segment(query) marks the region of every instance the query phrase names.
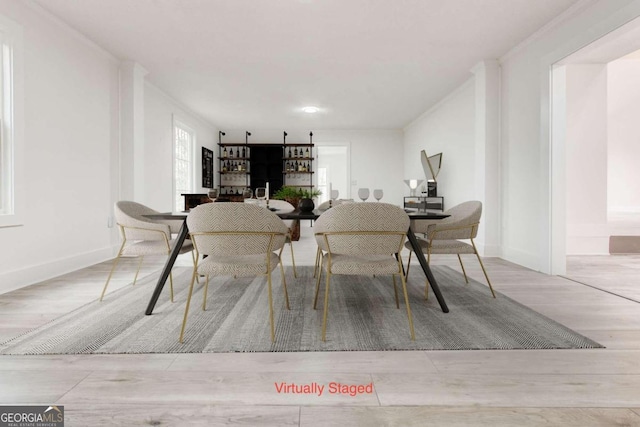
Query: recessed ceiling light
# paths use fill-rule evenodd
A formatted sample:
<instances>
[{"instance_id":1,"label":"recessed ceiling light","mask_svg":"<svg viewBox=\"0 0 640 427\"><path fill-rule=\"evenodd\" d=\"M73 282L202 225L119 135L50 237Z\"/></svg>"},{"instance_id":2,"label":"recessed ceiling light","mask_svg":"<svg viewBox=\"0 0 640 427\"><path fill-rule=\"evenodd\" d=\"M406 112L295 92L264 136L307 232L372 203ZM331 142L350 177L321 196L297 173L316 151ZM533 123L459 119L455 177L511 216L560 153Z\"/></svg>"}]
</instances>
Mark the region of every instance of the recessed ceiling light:
<instances>
[{"instance_id":1,"label":"recessed ceiling light","mask_svg":"<svg viewBox=\"0 0 640 427\"><path fill-rule=\"evenodd\" d=\"M308 106L303 108L302 107L302 111L306 113L316 113L320 110L318 109L320 108L312 106Z\"/></svg>"}]
</instances>

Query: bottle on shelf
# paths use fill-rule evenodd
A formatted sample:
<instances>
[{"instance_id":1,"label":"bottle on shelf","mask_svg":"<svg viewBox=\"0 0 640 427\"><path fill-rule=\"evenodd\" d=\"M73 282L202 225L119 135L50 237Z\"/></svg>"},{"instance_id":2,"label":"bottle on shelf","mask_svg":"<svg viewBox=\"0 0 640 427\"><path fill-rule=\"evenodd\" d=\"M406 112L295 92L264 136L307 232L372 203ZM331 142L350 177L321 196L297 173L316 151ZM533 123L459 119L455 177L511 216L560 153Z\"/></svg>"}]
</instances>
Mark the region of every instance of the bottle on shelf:
<instances>
[{"instance_id":1,"label":"bottle on shelf","mask_svg":"<svg viewBox=\"0 0 640 427\"><path fill-rule=\"evenodd\" d=\"M233 152L233 148L231 148L229 153L229 157L233 158L234 156Z\"/></svg>"},{"instance_id":2,"label":"bottle on shelf","mask_svg":"<svg viewBox=\"0 0 640 427\"><path fill-rule=\"evenodd\" d=\"M295 147L294 152L294 157L298 157L298 151L297 147Z\"/></svg>"},{"instance_id":3,"label":"bottle on shelf","mask_svg":"<svg viewBox=\"0 0 640 427\"><path fill-rule=\"evenodd\" d=\"M306 158L310 158L310 152L308 147L307 147L305 152L305 156Z\"/></svg>"},{"instance_id":4,"label":"bottle on shelf","mask_svg":"<svg viewBox=\"0 0 640 427\"><path fill-rule=\"evenodd\" d=\"M223 151L222 156L224 158L228 157L228 152L226 146Z\"/></svg>"},{"instance_id":5,"label":"bottle on shelf","mask_svg":"<svg viewBox=\"0 0 640 427\"><path fill-rule=\"evenodd\" d=\"M289 146L288 154L288 158L292 158L292 152L290 147Z\"/></svg>"},{"instance_id":6,"label":"bottle on shelf","mask_svg":"<svg viewBox=\"0 0 640 427\"><path fill-rule=\"evenodd\" d=\"M242 158L245 158L246 156L246 151L244 146L242 149Z\"/></svg>"}]
</instances>

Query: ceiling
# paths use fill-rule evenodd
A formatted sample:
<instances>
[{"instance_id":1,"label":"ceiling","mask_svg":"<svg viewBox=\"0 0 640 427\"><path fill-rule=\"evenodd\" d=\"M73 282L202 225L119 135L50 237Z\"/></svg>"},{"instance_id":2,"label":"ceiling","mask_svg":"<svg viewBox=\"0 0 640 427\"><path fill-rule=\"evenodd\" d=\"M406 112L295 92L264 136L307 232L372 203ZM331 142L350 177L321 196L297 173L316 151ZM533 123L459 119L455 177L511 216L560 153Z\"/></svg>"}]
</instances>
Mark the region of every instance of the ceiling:
<instances>
[{"instance_id":1,"label":"ceiling","mask_svg":"<svg viewBox=\"0 0 640 427\"><path fill-rule=\"evenodd\" d=\"M471 68L481 60L498 58L579 0L202 0L33 0L39 5L120 59L136 61L149 71L146 79L220 129L401 129L469 78ZM320 112L312 114L300 112L307 105L319 106Z\"/></svg>"}]
</instances>

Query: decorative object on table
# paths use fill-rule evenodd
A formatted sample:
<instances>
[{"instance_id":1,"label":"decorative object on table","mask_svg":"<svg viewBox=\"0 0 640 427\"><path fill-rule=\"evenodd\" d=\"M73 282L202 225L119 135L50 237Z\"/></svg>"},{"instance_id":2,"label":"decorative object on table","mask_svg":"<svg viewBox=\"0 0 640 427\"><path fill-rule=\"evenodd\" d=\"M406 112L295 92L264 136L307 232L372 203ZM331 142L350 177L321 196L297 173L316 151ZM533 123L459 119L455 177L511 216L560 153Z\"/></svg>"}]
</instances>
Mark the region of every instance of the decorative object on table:
<instances>
[{"instance_id":1,"label":"decorative object on table","mask_svg":"<svg viewBox=\"0 0 640 427\"><path fill-rule=\"evenodd\" d=\"M382 189L374 189L373 194L374 198L379 202L383 197L383 193L384 194Z\"/></svg>"},{"instance_id":2,"label":"decorative object on table","mask_svg":"<svg viewBox=\"0 0 640 427\"><path fill-rule=\"evenodd\" d=\"M421 150L421 161L427 182L427 197L437 197L437 177L440 171L441 167L442 157L442 152L431 156L428 156L425 150Z\"/></svg>"},{"instance_id":3,"label":"decorative object on table","mask_svg":"<svg viewBox=\"0 0 640 427\"><path fill-rule=\"evenodd\" d=\"M310 199L313 204L313 198L322 194L321 191L312 188L310 189L304 189L288 186L283 186L273 194L273 199L280 200L285 200L295 207L295 209L300 209L299 205L302 199ZM299 220L296 220L291 228L291 240L298 241L300 237L300 225Z\"/></svg>"},{"instance_id":4,"label":"decorative object on table","mask_svg":"<svg viewBox=\"0 0 640 427\"><path fill-rule=\"evenodd\" d=\"M364 203L369 197L370 193L369 188L361 188L359 189L358 190L358 196Z\"/></svg>"},{"instance_id":5,"label":"decorative object on table","mask_svg":"<svg viewBox=\"0 0 640 427\"><path fill-rule=\"evenodd\" d=\"M262 204L263 201L267 200L267 188L265 187L259 187L255 189L255 193L256 199L257 199L261 202L258 203Z\"/></svg>"},{"instance_id":6,"label":"decorative object on table","mask_svg":"<svg viewBox=\"0 0 640 427\"><path fill-rule=\"evenodd\" d=\"M329 204L329 208L331 208L336 202L337 197L338 199L339 194L339 190L332 190L330 185L330 192L329 197L330 195Z\"/></svg>"},{"instance_id":7,"label":"decorative object on table","mask_svg":"<svg viewBox=\"0 0 640 427\"><path fill-rule=\"evenodd\" d=\"M314 210L315 206L314 202L312 199L308 198L302 198L299 203L298 206L299 210L303 212L310 212Z\"/></svg>"},{"instance_id":8,"label":"decorative object on table","mask_svg":"<svg viewBox=\"0 0 640 427\"><path fill-rule=\"evenodd\" d=\"M411 192L411 196L414 197L416 196L416 190L424 181L425 180L415 179L411 179L407 180L404 180L405 184L410 188Z\"/></svg>"}]
</instances>

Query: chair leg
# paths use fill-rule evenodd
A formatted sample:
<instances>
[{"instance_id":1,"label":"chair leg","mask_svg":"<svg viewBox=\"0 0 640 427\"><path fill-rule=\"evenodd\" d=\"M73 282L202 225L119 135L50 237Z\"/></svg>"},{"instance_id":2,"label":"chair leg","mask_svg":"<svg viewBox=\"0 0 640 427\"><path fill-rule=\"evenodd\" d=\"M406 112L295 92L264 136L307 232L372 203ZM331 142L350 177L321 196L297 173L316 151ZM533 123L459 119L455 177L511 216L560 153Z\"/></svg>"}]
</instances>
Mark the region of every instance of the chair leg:
<instances>
[{"instance_id":1,"label":"chair leg","mask_svg":"<svg viewBox=\"0 0 640 427\"><path fill-rule=\"evenodd\" d=\"M202 310L205 311L206 311L206 306L208 289L209 281L209 275L206 275L205 282L203 301ZM198 276L197 272L196 274L196 278Z\"/></svg>"},{"instance_id":2,"label":"chair leg","mask_svg":"<svg viewBox=\"0 0 640 427\"><path fill-rule=\"evenodd\" d=\"M291 254L292 264L293 266L294 278L297 278L297 272L295 263L293 247L292 241L293 240L289 239L290 250Z\"/></svg>"},{"instance_id":3,"label":"chair leg","mask_svg":"<svg viewBox=\"0 0 640 427\"><path fill-rule=\"evenodd\" d=\"M284 268L282 262L279 262L281 273L282 280L285 298L285 301L287 310L290 310L290 306L287 288L285 274Z\"/></svg>"},{"instance_id":4,"label":"chair leg","mask_svg":"<svg viewBox=\"0 0 640 427\"><path fill-rule=\"evenodd\" d=\"M194 269L197 265L197 262L194 249L191 252L192 256L192 260L194 265ZM199 275L196 276L196 281L199 285L200 282L199 279Z\"/></svg>"},{"instance_id":5,"label":"chair leg","mask_svg":"<svg viewBox=\"0 0 640 427\"><path fill-rule=\"evenodd\" d=\"M315 310L317 306L317 302L318 298L320 283L322 271L323 258L320 258L319 262L319 266L318 273L316 279L316 288L313 306L314 311Z\"/></svg>"},{"instance_id":6,"label":"chair leg","mask_svg":"<svg viewBox=\"0 0 640 427\"><path fill-rule=\"evenodd\" d=\"M430 285L428 280L427 278L426 282L424 295L425 301L428 301L429 293L429 285Z\"/></svg>"},{"instance_id":7,"label":"chair leg","mask_svg":"<svg viewBox=\"0 0 640 427\"><path fill-rule=\"evenodd\" d=\"M140 269L144 258L144 256L140 256L140 261L139 261L135 276L134 275L133 286L135 286Z\"/></svg>"},{"instance_id":8,"label":"chair leg","mask_svg":"<svg viewBox=\"0 0 640 427\"><path fill-rule=\"evenodd\" d=\"M395 299L397 308L399 309L399 304L397 287L395 274L392 276L394 288Z\"/></svg>"},{"instance_id":9,"label":"chair leg","mask_svg":"<svg viewBox=\"0 0 640 427\"><path fill-rule=\"evenodd\" d=\"M270 323L271 341L275 343L275 337L274 320L273 309L272 288L271 273L270 271L267 273L268 277L268 295L269 307Z\"/></svg>"},{"instance_id":10,"label":"chair leg","mask_svg":"<svg viewBox=\"0 0 640 427\"><path fill-rule=\"evenodd\" d=\"M465 280L465 281L467 284L469 283L468 280L464 266L462 260L460 256L460 254L457 254L462 270Z\"/></svg>"},{"instance_id":11,"label":"chair leg","mask_svg":"<svg viewBox=\"0 0 640 427\"><path fill-rule=\"evenodd\" d=\"M325 298L324 305L323 323L322 330L322 342L326 341L326 330L327 318L329 298L329 290L331 275L330 271L327 271L326 276Z\"/></svg>"},{"instance_id":12,"label":"chair leg","mask_svg":"<svg viewBox=\"0 0 640 427\"><path fill-rule=\"evenodd\" d=\"M478 260L486 279L493 297L494 298L496 298L496 295L490 281L487 273L480 256L479 255L473 239L471 239L472 244L476 255Z\"/></svg>"},{"instance_id":13,"label":"chair leg","mask_svg":"<svg viewBox=\"0 0 640 427\"><path fill-rule=\"evenodd\" d=\"M318 247L316 252L316 256L314 266L314 272L313 277L315 278L318 271L318 268L321 257L321 251L320 247Z\"/></svg>"},{"instance_id":14,"label":"chair leg","mask_svg":"<svg viewBox=\"0 0 640 427\"><path fill-rule=\"evenodd\" d=\"M406 305L410 331L411 339L413 342L415 339L414 327L413 325L412 316L410 306L407 289L405 277L401 274L401 279L403 287L403 291Z\"/></svg>"},{"instance_id":15,"label":"chair leg","mask_svg":"<svg viewBox=\"0 0 640 427\"><path fill-rule=\"evenodd\" d=\"M184 332L185 330L191 298L192 296L194 284L197 273L196 269L195 268L193 272L187 299L186 303L185 312L181 329L179 340L180 343L183 343Z\"/></svg>"},{"instance_id":16,"label":"chair leg","mask_svg":"<svg viewBox=\"0 0 640 427\"><path fill-rule=\"evenodd\" d=\"M113 274L120 258L122 253L122 250L124 246L125 242L123 242L114 261L106 282L103 288L103 289L102 293L100 297L100 301L102 301Z\"/></svg>"},{"instance_id":17,"label":"chair leg","mask_svg":"<svg viewBox=\"0 0 640 427\"><path fill-rule=\"evenodd\" d=\"M413 251L410 251L409 254L407 266L405 274L408 277L410 267L411 259Z\"/></svg>"},{"instance_id":18,"label":"chair leg","mask_svg":"<svg viewBox=\"0 0 640 427\"><path fill-rule=\"evenodd\" d=\"M172 273L171 271L169 275L170 283L170 300L172 304L174 301L174 291L173 282Z\"/></svg>"}]
</instances>

